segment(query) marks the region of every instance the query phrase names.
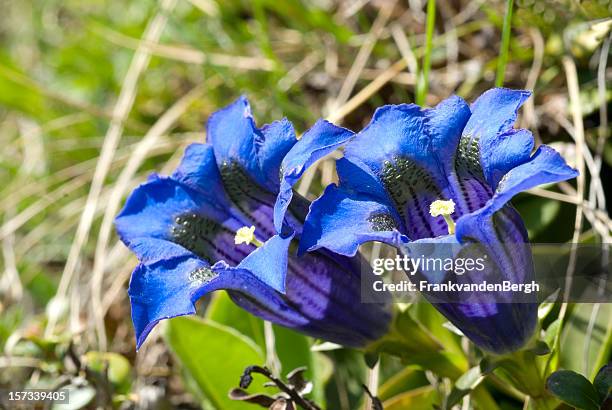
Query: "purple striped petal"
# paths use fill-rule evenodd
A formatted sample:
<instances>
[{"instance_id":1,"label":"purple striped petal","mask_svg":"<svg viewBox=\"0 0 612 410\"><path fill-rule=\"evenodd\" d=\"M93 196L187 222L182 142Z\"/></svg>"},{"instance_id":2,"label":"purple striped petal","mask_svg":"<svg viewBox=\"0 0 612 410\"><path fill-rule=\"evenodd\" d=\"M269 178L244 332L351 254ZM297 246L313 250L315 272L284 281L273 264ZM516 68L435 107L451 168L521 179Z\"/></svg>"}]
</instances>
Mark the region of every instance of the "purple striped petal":
<instances>
[{"instance_id":1,"label":"purple striped petal","mask_svg":"<svg viewBox=\"0 0 612 410\"><path fill-rule=\"evenodd\" d=\"M433 254L428 254L428 258L485 258L484 270L473 269L460 275L453 271L429 272L419 274L416 281L425 280L430 283L450 282L460 284L500 283L508 281L514 284L528 283L534 280L534 269L526 231L520 216L513 208L506 206L492 217L480 219L479 224L471 227L470 236L464 235L462 242L457 241L455 236L449 235L434 239L427 239L408 244L404 249L409 254L422 254L422 245L434 243ZM526 343L533 333L537 320L537 306L535 294L517 296L515 292L487 292L483 291L465 292L423 292L426 298L459 329L478 346L488 351L501 354L515 350Z\"/></svg>"}]
</instances>

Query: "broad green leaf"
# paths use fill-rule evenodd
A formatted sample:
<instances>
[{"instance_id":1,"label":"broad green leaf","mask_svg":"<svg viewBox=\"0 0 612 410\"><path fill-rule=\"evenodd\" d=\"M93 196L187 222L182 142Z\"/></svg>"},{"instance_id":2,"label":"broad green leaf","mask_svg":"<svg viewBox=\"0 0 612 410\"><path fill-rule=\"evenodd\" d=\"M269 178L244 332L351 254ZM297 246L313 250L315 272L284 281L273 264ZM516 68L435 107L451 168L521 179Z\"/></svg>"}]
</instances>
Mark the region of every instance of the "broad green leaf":
<instances>
[{"instance_id":1,"label":"broad green leaf","mask_svg":"<svg viewBox=\"0 0 612 410\"><path fill-rule=\"evenodd\" d=\"M274 326L276 352L281 363L283 376L297 367L306 366L307 370L305 377L314 383L312 398L319 404L323 403L324 395L324 386L331 373L331 364L327 358L320 353L312 352L309 338L294 331L278 326ZM206 318L220 324L233 328L254 341L260 346L261 350L265 352L265 344L263 326L263 321L247 312L235 304L226 292L217 292L207 310Z\"/></svg>"},{"instance_id":2,"label":"broad green leaf","mask_svg":"<svg viewBox=\"0 0 612 410\"><path fill-rule=\"evenodd\" d=\"M281 363L282 367L282 376L299 367L305 366L307 369L305 373L305 378L313 382L313 390L312 397L315 402L320 405L324 405L324 390L325 384L331 375L331 364L327 358L320 353L311 351L311 343L307 337L289 329L279 326L274 326L276 352Z\"/></svg>"},{"instance_id":3,"label":"broad green leaf","mask_svg":"<svg viewBox=\"0 0 612 410\"><path fill-rule=\"evenodd\" d=\"M264 361L264 356L259 346L251 340L230 327L224 326L209 320L205 320L192 316L186 316L169 320L166 328L165 337L170 348L178 358L184 368L196 382L201 394L219 410L230 409L252 409L249 405L233 401L228 398L228 391L238 386L239 380L245 368L250 365L262 365ZM252 388L257 387L254 382Z\"/></svg>"},{"instance_id":4,"label":"broad green leaf","mask_svg":"<svg viewBox=\"0 0 612 410\"><path fill-rule=\"evenodd\" d=\"M232 301L227 292L223 291L216 292L206 311L205 317L220 324L233 328L254 341L265 351L265 346L263 326L263 321L241 308Z\"/></svg>"},{"instance_id":5,"label":"broad green leaf","mask_svg":"<svg viewBox=\"0 0 612 410\"><path fill-rule=\"evenodd\" d=\"M403 393L386 400L383 404L383 408L386 410L403 410L407 409L414 410L429 410L433 408L438 399L437 394L433 386L426 386Z\"/></svg>"},{"instance_id":6,"label":"broad green leaf","mask_svg":"<svg viewBox=\"0 0 612 410\"><path fill-rule=\"evenodd\" d=\"M568 370L561 370L552 374L547 381L547 386L548 390L561 400L568 404L584 410L599 410L600 399L598 393L590 382L583 376L575 372Z\"/></svg>"}]
</instances>

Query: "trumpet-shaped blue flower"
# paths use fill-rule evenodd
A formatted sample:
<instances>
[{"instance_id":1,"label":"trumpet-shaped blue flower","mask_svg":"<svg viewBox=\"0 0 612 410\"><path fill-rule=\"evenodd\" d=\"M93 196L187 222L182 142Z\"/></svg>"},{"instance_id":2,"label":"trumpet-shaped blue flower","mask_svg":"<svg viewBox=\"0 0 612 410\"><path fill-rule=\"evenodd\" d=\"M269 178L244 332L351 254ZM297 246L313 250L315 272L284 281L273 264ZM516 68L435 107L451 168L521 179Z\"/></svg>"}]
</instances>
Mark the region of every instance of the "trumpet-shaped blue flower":
<instances>
[{"instance_id":1,"label":"trumpet-shaped blue flower","mask_svg":"<svg viewBox=\"0 0 612 410\"><path fill-rule=\"evenodd\" d=\"M533 274L531 254L525 245L528 241L523 221L509 202L514 195L541 184L558 182L575 177L578 173L568 166L556 151L543 145L534 150L534 139L528 130L513 128L518 109L529 96L530 92L505 89L493 89L486 92L470 106L461 98L453 96L431 109L423 109L413 104L391 105L379 108L370 123L347 144L344 157L337 161L339 184L329 186L321 197L312 204L300 245L302 251L325 248L343 255L355 255L360 244L369 241L379 241L392 245L409 254L414 246L422 243L445 244L451 246L478 245L492 256L496 271L505 279L517 284L531 281ZM434 303L441 312L479 346L498 353L514 350L524 344L532 333L536 322L536 306L532 303L504 303L504 294L492 299L474 294L461 303ZM454 209L446 203L438 203L430 210L431 204L439 200L453 200Z\"/></svg>"},{"instance_id":2,"label":"trumpet-shaped blue flower","mask_svg":"<svg viewBox=\"0 0 612 410\"><path fill-rule=\"evenodd\" d=\"M298 257L291 241L301 233L309 202L292 191L292 186L308 166L353 135L349 131L320 120L299 142L291 124L285 119L260 128L256 128L247 99L241 99L212 115L208 123L208 144L190 144L177 170L169 177L154 175L132 192L115 222L120 238L137 255L139 262L131 277L129 292L138 348L159 320L195 313L194 303L205 294L220 289L227 290L233 301L246 310L266 320L333 342L354 346L363 346L383 335L388 328L391 316L389 304L371 305L354 304L360 293L360 259L341 256L324 250ZM323 133L325 138L313 138ZM279 206L275 213L277 195Z\"/></svg>"}]
</instances>

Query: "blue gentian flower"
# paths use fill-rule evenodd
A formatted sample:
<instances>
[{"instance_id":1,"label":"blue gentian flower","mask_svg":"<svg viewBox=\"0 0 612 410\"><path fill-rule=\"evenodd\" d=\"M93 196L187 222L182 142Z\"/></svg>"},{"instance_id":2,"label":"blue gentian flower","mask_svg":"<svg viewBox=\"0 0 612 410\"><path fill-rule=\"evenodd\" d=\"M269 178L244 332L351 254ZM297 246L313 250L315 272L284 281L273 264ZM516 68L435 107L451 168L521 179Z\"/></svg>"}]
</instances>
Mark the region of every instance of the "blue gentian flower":
<instances>
[{"instance_id":1,"label":"blue gentian flower","mask_svg":"<svg viewBox=\"0 0 612 410\"><path fill-rule=\"evenodd\" d=\"M132 274L129 291L138 348L159 320L195 313L194 303L205 294L220 289L227 290L233 301L256 316L325 340L350 346L364 346L387 332L391 318L390 304L364 305L354 302L360 298L360 259L341 256L324 250L298 257L291 240L300 236L310 202L292 192L292 186L306 168L352 136L351 132L323 121L319 122L298 141L291 123L284 119L260 128L256 128L247 99L241 99L212 115L207 126L208 144L190 144L177 170L168 177L155 174L132 192L115 222L120 238L137 256L140 262ZM275 214L274 209L283 179L282 205ZM321 133L325 138L315 139Z\"/></svg>"},{"instance_id":2,"label":"blue gentian flower","mask_svg":"<svg viewBox=\"0 0 612 410\"><path fill-rule=\"evenodd\" d=\"M558 182L576 177L577 172L568 166L557 152L542 144L533 153L534 141L530 131L513 128L519 107L530 96L530 92L505 89L492 89L480 96L471 107L461 98L452 96L432 109L424 109L412 104L390 105L377 109L371 122L346 145L344 157L337 161L339 184L328 186L323 195L312 204L300 245L302 251L324 248L346 256L355 255L360 244L369 241L384 242L410 254L411 246L421 243L459 245L478 244L491 255L502 278L517 283L526 283L533 278L533 266L524 222L509 202L514 195L541 184ZM483 349L498 353L512 351L523 345L531 335L536 323L536 304L497 303L504 300L478 299L477 295L461 303L434 303L439 310L468 337ZM431 205L438 200L453 201L454 209L445 210L446 203Z\"/></svg>"}]
</instances>

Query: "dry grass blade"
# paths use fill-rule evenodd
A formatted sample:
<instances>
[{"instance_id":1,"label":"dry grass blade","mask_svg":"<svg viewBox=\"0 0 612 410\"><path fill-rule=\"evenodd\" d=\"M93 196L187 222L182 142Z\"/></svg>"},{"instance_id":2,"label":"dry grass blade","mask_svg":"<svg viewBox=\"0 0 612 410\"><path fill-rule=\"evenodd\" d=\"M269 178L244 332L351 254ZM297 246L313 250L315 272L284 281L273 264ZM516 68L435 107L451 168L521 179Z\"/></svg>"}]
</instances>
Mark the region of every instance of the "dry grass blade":
<instances>
[{"instance_id":1,"label":"dry grass blade","mask_svg":"<svg viewBox=\"0 0 612 410\"><path fill-rule=\"evenodd\" d=\"M379 90L394 77L399 73L406 68L407 62L402 58L387 69L371 82L352 98L336 110L333 111L327 118L328 121L333 122L338 122L370 98L375 93Z\"/></svg>"},{"instance_id":2,"label":"dry grass blade","mask_svg":"<svg viewBox=\"0 0 612 410\"><path fill-rule=\"evenodd\" d=\"M218 53L208 53L183 45L175 45L159 44L153 41L144 41L127 36L121 33L105 27L95 27L94 30L107 40L119 46L130 48L136 50L143 48L151 55L155 56L197 65L208 64L215 66L230 67L234 69L272 71L275 69L274 61L265 57L257 56L250 56L230 55Z\"/></svg>"},{"instance_id":3,"label":"dry grass blade","mask_svg":"<svg viewBox=\"0 0 612 410\"><path fill-rule=\"evenodd\" d=\"M137 84L140 76L146 68L150 60L150 55L145 46L138 49L135 53L127 73L109 126L95 171L88 196L66 264L56 293L62 297L65 296L76 272L80 259L81 250L89 235L100 193L122 133L124 123L128 116L135 99ZM144 42L154 42L158 41L165 26L167 18L166 13L174 7L176 0L162 0L160 12L152 19L145 32L144 37ZM50 319L45 331L46 337L51 334L55 325L54 321Z\"/></svg>"},{"instance_id":4,"label":"dry grass blade","mask_svg":"<svg viewBox=\"0 0 612 410\"><path fill-rule=\"evenodd\" d=\"M398 24L391 24L391 33L397 47L405 61L410 73L414 75L418 75L418 62L416 57L411 47L408 39L402 27Z\"/></svg>"},{"instance_id":5,"label":"dry grass blade","mask_svg":"<svg viewBox=\"0 0 612 410\"><path fill-rule=\"evenodd\" d=\"M14 247L15 245L15 239L12 233L2 238L2 253L4 264L4 273L0 279L0 294L7 294L12 301L20 301L23 294L23 287L17 267Z\"/></svg>"},{"instance_id":6,"label":"dry grass blade","mask_svg":"<svg viewBox=\"0 0 612 410\"><path fill-rule=\"evenodd\" d=\"M564 56L562 61L566 76L571 110L574 126L574 132L572 135L576 145L576 167L579 173L577 178L576 201L576 211L570 256L566 273L564 295L564 301L561 306L559 314L559 321L563 324L568 307L567 299L572 283L572 276L575 270L576 264L577 245L580 240L580 235L582 226L584 193L586 180L584 153L586 146L584 136L584 130L583 121L580 103L580 92L578 78L575 64L572 58L568 56ZM560 341L560 331L556 336L553 342L553 350L558 350ZM553 355L551 355L547 361L545 375L550 365Z\"/></svg>"},{"instance_id":7,"label":"dry grass blade","mask_svg":"<svg viewBox=\"0 0 612 410\"><path fill-rule=\"evenodd\" d=\"M343 83L339 93L332 105L332 111L346 102L349 98L361 72L367 63L373 48L381 34L395 6L396 1L389 1L383 3L376 19L372 25L371 29L360 49L350 70Z\"/></svg>"}]
</instances>

